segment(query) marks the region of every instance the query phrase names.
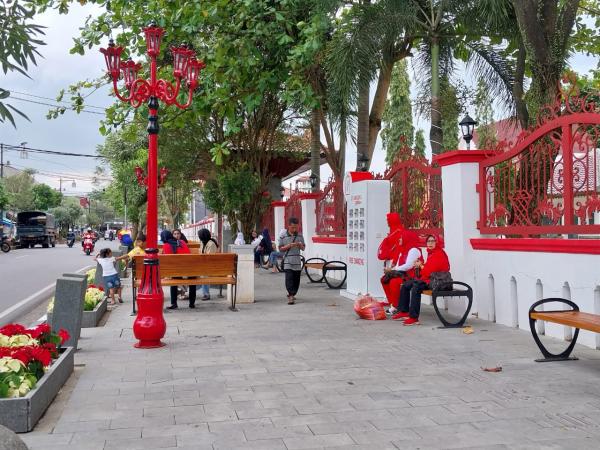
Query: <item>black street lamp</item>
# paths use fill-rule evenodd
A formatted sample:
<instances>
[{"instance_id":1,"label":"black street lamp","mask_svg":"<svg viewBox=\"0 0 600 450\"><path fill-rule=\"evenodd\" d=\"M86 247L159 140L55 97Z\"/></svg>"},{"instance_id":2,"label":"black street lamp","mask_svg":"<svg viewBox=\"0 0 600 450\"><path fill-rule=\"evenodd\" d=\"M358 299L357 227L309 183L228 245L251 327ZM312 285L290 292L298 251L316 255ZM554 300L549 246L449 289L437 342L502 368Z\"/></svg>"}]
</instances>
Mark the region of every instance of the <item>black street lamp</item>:
<instances>
[{"instance_id":1,"label":"black street lamp","mask_svg":"<svg viewBox=\"0 0 600 450\"><path fill-rule=\"evenodd\" d=\"M368 171L369 164L370 160L364 153L359 153L357 159L357 170L361 172L365 172Z\"/></svg>"},{"instance_id":2,"label":"black street lamp","mask_svg":"<svg viewBox=\"0 0 600 450\"><path fill-rule=\"evenodd\" d=\"M461 121L459 124L460 126L462 135L465 141L467 146L467 150L470 150L470 143L473 138L474 134L474 128L478 123L467 114Z\"/></svg>"},{"instance_id":3,"label":"black street lamp","mask_svg":"<svg viewBox=\"0 0 600 450\"><path fill-rule=\"evenodd\" d=\"M317 186L319 180L318 179L319 177L314 173L312 173L309 178L311 188L314 190Z\"/></svg>"}]
</instances>

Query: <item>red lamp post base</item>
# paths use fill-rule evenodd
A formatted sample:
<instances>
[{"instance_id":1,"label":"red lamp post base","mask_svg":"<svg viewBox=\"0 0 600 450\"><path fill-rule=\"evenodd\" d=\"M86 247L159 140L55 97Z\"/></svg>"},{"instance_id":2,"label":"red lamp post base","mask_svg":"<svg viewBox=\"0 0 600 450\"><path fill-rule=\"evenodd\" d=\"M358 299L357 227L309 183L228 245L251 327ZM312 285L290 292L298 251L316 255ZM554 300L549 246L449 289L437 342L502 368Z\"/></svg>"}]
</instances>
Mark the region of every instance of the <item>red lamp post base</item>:
<instances>
[{"instance_id":1,"label":"red lamp post base","mask_svg":"<svg viewBox=\"0 0 600 450\"><path fill-rule=\"evenodd\" d=\"M134 344L134 347L140 349L148 349L159 348L165 346L166 344L159 340L157 341L140 341Z\"/></svg>"},{"instance_id":2,"label":"red lamp post base","mask_svg":"<svg viewBox=\"0 0 600 450\"><path fill-rule=\"evenodd\" d=\"M143 349L150 348L158 348L166 345L160 341L164 337L166 330L166 323L163 315L164 297L160 283L158 253L158 249L146 249L147 256L144 260L144 272L141 285L137 297L138 312L133 325L133 331L135 338L139 341L133 347Z\"/></svg>"}]
</instances>

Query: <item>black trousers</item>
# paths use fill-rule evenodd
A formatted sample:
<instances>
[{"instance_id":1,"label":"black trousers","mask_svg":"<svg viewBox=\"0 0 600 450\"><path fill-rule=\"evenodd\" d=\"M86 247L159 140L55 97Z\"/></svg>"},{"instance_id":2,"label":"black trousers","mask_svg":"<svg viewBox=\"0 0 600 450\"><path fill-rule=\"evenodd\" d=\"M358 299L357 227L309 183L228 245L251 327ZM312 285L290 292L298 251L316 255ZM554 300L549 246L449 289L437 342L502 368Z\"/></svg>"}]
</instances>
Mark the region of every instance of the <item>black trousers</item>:
<instances>
[{"instance_id":1,"label":"black trousers","mask_svg":"<svg viewBox=\"0 0 600 450\"><path fill-rule=\"evenodd\" d=\"M196 285L189 285L189 302L190 306L195 304L196 296ZM177 286L171 286L170 291L171 305L177 306L177 301L178 291Z\"/></svg>"},{"instance_id":2,"label":"black trousers","mask_svg":"<svg viewBox=\"0 0 600 450\"><path fill-rule=\"evenodd\" d=\"M289 295L294 296L297 294L299 287L300 283L301 271L299 270L297 271L289 269L285 269L285 283L286 289Z\"/></svg>"},{"instance_id":3,"label":"black trousers","mask_svg":"<svg viewBox=\"0 0 600 450\"><path fill-rule=\"evenodd\" d=\"M400 312L408 312L411 318L418 318L420 314L421 298L421 294L424 290L429 289L428 284L420 280L408 280L403 283L400 291L399 308Z\"/></svg>"}]
</instances>

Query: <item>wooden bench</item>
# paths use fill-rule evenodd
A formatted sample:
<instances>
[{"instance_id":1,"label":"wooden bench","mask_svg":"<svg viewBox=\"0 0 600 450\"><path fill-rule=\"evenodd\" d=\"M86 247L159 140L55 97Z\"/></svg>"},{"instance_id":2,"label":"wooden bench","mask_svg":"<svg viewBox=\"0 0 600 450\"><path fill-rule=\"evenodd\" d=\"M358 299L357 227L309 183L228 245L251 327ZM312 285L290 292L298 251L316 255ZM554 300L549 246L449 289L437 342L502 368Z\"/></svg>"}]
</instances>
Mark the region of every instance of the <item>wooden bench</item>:
<instances>
[{"instance_id":1,"label":"wooden bench","mask_svg":"<svg viewBox=\"0 0 600 450\"><path fill-rule=\"evenodd\" d=\"M328 287L332 289L340 289L345 283L347 276L347 264L341 261L327 261L322 258L310 258L304 262L304 269L307 276L312 283L319 283L325 281ZM342 280L331 280L327 278L327 271L343 271L344 275ZM320 277L314 277L309 271L309 269L317 270L321 271Z\"/></svg>"},{"instance_id":2,"label":"wooden bench","mask_svg":"<svg viewBox=\"0 0 600 450\"><path fill-rule=\"evenodd\" d=\"M579 308L573 301L561 298L546 298L536 302L530 307L529 314L529 322L532 335L544 358L536 359L536 362L547 362L556 361L577 360L578 358L570 356L577 341L580 329L591 331L596 333L600 333L600 315L582 312L579 311ZM536 324L537 320L559 324L575 328L572 339L566 350L559 354L550 353L542 343L537 333ZM536 308L542 304L556 302L563 303L572 308L571 310L563 310L537 311Z\"/></svg>"},{"instance_id":3,"label":"wooden bench","mask_svg":"<svg viewBox=\"0 0 600 450\"><path fill-rule=\"evenodd\" d=\"M423 295L428 295L432 297L432 302L436 315L443 325L441 328L462 328L471 310L473 299L473 289L467 284L462 282L454 281L452 283L452 290L438 290L434 291L430 289L422 292ZM450 322L442 315L438 306L437 299L443 297L466 297L468 301L466 310L463 316L456 322ZM464 287L466 289L454 289L455 284L456 285Z\"/></svg>"},{"instance_id":4,"label":"wooden bench","mask_svg":"<svg viewBox=\"0 0 600 450\"><path fill-rule=\"evenodd\" d=\"M237 284L237 269L238 255L231 253L218 253L216 254L199 254L159 255L159 266L162 286L199 285L232 285L231 305L230 309L236 312ZM136 256L133 261L132 268L132 280L134 291L134 304L137 291L140 285L143 272L144 256Z\"/></svg>"}]
</instances>

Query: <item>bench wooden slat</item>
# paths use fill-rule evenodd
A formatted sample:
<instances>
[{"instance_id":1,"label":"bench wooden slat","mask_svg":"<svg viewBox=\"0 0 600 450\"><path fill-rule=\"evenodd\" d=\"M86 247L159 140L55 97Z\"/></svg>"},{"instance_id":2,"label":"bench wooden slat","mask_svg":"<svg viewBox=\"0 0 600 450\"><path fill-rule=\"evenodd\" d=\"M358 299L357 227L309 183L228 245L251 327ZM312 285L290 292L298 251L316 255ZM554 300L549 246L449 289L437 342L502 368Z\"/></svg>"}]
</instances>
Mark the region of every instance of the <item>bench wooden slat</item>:
<instances>
[{"instance_id":1,"label":"bench wooden slat","mask_svg":"<svg viewBox=\"0 0 600 450\"><path fill-rule=\"evenodd\" d=\"M197 277L201 276L222 277L232 276L236 274L236 269L235 254L220 253L222 254L198 255L194 254L180 255L159 255L160 273L161 279L177 277ZM135 256L135 263L137 268L142 268L144 256ZM141 278L143 270L135 270L135 279ZM181 284L185 284L185 280L180 280Z\"/></svg>"},{"instance_id":2,"label":"bench wooden slat","mask_svg":"<svg viewBox=\"0 0 600 450\"><path fill-rule=\"evenodd\" d=\"M305 263L305 267L306 267L314 269L322 269L324 265L324 263Z\"/></svg>"},{"instance_id":3,"label":"bench wooden slat","mask_svg":"<svg viewBox=\"0 0 600 450\"><path fill-rule=\"evenodd\" d=\"M186 279L167 279L161 278L161 285L164 286L195 285L219 285L236 284L235 278L231 277L200 277L202 278ZM136 286L139 288L141 284L141 280L136 278Z\"/></svg>"},{"instance_id":4,"label":"bench wooden slat","mask_svg":"<svg viewBox=\"0 0 600 450\"><path fill-rule=\"evenodd\" d=\"M600 315L591 314L579 311L549 312L545 312L531 312L530 316L532 319L555 323L599 333L600 333Z\"/></svg>"}]
</instances>

